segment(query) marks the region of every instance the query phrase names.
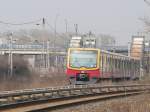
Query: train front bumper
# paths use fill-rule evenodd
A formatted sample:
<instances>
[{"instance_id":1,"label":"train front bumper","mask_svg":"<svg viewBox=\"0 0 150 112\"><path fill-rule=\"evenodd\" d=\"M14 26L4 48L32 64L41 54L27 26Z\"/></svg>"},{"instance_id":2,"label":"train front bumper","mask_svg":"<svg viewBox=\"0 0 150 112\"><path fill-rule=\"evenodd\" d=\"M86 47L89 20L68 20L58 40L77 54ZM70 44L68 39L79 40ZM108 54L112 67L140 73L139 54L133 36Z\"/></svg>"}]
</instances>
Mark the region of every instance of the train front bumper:
<instances>
[{"instance_id":1,"label":"train front bumper","mask_svg":"<svg viewBox=\"0 0 150 112\"><path fill-rule=\"evenodd\" d=\"M95 77L91 78L87 77L89 78L85 77L80 77L82 78L76 77L70 77L70 83L73 84L95 84L98 80L99 79Z\"/></svg>"}]
</instances>

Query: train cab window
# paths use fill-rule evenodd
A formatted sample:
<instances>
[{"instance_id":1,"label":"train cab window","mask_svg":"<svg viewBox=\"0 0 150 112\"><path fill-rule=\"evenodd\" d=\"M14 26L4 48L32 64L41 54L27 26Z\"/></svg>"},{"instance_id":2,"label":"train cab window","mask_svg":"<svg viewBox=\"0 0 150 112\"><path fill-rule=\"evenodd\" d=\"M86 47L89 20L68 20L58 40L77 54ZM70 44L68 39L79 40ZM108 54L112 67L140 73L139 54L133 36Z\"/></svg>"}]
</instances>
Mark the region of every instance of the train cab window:
<instances>
[{"instance_id":1,"label":"train cab window","mask_svg":"<svg viewBox=\"0 0 150 112\"><path fill-rule=\"evenodd\" d=\"M84 51L86 50L73 50L75 51L71 51L70 56L70 62L69 63L71 67L76 68L84 67L89 68L96 68L97 66L97 60L98 52L96 51L88 50Z\"/></svg>"}]
</instances>

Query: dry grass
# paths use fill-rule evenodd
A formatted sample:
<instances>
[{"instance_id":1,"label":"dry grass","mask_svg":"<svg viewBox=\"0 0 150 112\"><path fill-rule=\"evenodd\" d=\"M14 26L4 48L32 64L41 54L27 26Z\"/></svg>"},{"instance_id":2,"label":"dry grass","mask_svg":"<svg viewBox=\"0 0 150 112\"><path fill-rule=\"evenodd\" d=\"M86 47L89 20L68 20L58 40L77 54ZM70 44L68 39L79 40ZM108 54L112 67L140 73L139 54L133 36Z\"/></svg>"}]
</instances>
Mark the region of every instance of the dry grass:
<instances>
[{"instance_id":1,"label":"dry grass","mask_svg":"<svg viewBox=\"0 0 150 112\"><path fill-rule=\"evenodd\" d=\"M150 84L150 72L149 74L145 74L144 77L143 77L138 81L137 82L137 83L142 84Z\"/></svg>"},{"instance_id":2,"label":"dry grass","mask_svg":"<svg viewBox=\"0 0 150 112\"><path fill-rule=\"evenodd\" d=\"M79 105L78 106L70 107L65 109L61 109L50 111L51 112L150 112L150 95L148 94L144 94L142 95L132 96L125 98L119 99L107 100L105 101L92 103Z\"/></svg>"},{"instance_id":3,"label":"dry grass","mask_svg":"<svg viewBox=\"0 0 150 112\"><path fill-rule=\"evenodd\" d=\"M33 71L31 72L28 67L28 63L23 57L18 55L14 55L13 60L13 76L10 76L8 73L9 69L8 60L8 56L0 56L0 87L0 91L11 90L21 89L30 88L37 88L53 86L60 86L65 85L67 84L67 80L65 74L61 71L60 73L60 70L54 73L54 72L49 73L43 77L40 76L42 75L37 72Z\"/></svg>"},{"instance_id":4,"label":"dry grass","mask_svg":"<svg viewBox=\"0 0 150 112\"><path fill-rule=\"evenodd\" d=\"M39 77L39 76L34 74L32 78L31 76L29 80L29 78L22 78L18 79L20 78L15 79L11 80L13 79L8 79L5 81L1 82L0 89L0 91L10 90L23 89L38 88L50 87L55 86L59 86L68 85L68 82L65 75L63 74L59 74L58 76L50 77Z\"/></svg>"}]
</instances>

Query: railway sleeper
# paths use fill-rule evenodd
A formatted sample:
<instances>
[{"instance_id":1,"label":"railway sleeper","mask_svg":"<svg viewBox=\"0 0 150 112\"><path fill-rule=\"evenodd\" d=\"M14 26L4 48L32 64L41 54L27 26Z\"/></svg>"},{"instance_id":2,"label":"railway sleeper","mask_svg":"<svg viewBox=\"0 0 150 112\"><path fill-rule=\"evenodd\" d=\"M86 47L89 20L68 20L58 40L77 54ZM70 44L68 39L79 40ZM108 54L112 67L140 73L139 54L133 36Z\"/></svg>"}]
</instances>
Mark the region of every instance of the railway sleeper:
<instances>
[{"instance_id":1,"label":"railway sleeper","mask_svg":"<svg viewBox=\"0 0 150 112\"><path fill-rule=\"evenodd\" d=\"M69 95L68 91L58 91L58 96L68 96Z\"/></svg>"},{"instance_id":2,"label":"railway sleeper","mask_svg":"<svg viewBox=\"0 0 150 112\"><path fill-rule=\"evenodd\" d=\"M41 94L34 94L29 97L34 100L36 99L43 98L44 95L40 93Z\"/></svg>"},{"instance_id":3,"label":"railway sleeper","mask_svg":"<svg viewBox=\"0 0 150 112\"><path fill-rule=\"evenodd\" d=\"M94 92L89 89L82 89L80 90L81 94L91 94L89 93Z\"/></svg>"},{"instance_id":4,"label":"railway sleeper","mask_svg":"<svg viewBox=\"0 0 150 112\"><path fill-rule=\"evenodd\" d=\"M117 87L117 91L124 91L125 89L121 87Z\"/></svg>"},{"instance_id":5,"label":"railway sleeper","mask_svg":"<svg viewBox=\"0 0 150 112\"><path fill-rule=\"evenodd\" d=\"M92 89L92 93L100 93L103 92L99 89Z\"/></svg>"},{"instance_id":6,"label":"railway sleeper","mask_svg":"<svg viewBox=\"0 0 150 112\"><path fill-rule=\"evenodd\" d=\"M23 95L21 96L20 96L22 100L22 101L26 101L30 99L29 95Z\"/></svg>"},{"instance_id":7,"label":"railway sleeper","mask_svg":"<svg viewBox=\"0 0 150 112\"><path fill-rule=\"evenodd\" d=\"M44 97L50 98L51 96L52 98L52 93L44 93Z\"/></svg>"},{"instance_id":8,"label":"railway sleeper","mask_svg":"<svg viewBox=\"0 0 150 112\"><path fill-rule=\"evenodd\" d=\"M11 103L15 102L14 97L11 96L7 98L8 102L13 102Z\"/></svg>"},{"instance_id":9,"label":"railway sleeper","mask_svg":"<svg viewBox=\"0 0 150 112\"><path fill-rule=\"evenodd\" d=\"M8 99L4 98L5 99L0 99L0 105L3 104L4 104L8 103Z\"/></svg>"},{"instance_id":10,"label":"railway sleeper","mask_svg":"<svg viewBox=\"0 0 150 112\"><path fill-rule=\"evenodd\" d=\"M116 91L116 88L107 88L109 93L110 92Z\"/></svg>"},{"instance_id":11,"label":"railway sleeper","mask_svg":"<svg viewBox=\"0 0 150 112\"><path fill-rule=\"evenodd\" d=\"M105 89L101 88L99 89L100 93L106 93L107 91Z\"/></svg>"},{"instance_id":12,"label":"railway sleeper","mask_svg":"<svg viewBox=\"0 0 150 112\"><path fill-rule=\"evenodd\" d=\"M83 94L81 90L70 90L69 93L71 95L78 95Z\"/></svg>"},{"instance_id":13,"label":"railway sleeper","mask_svg":"<svg viewBox=\"0 0 150 112\"><path fill-rule=\"evenodd\" d=\"M17 96L13 98L15 100L13 101L19 102L24 100L21 96Z\"/></svg>"},{"instance_id":14,"label":"railway sleeper","mask_svg":"<svg viewBox=\"0 0 150 112\"><path fill-rule=\"evenodd\" d=\"M102 88L101 87L100 92L105 93L109 92L108 88Z\"/></svg>"},{"instance_id":15,"label":"railway sleeper","mask_svg":"<svg viewBox=\"0 0 150 112\"><path fill-rule=\"evenodd\" d=\"M51 97L54 98L59 97L60 96L58 92L59 91L56 91L52 92L52 93Z\"/></svg>"}]
</instances>

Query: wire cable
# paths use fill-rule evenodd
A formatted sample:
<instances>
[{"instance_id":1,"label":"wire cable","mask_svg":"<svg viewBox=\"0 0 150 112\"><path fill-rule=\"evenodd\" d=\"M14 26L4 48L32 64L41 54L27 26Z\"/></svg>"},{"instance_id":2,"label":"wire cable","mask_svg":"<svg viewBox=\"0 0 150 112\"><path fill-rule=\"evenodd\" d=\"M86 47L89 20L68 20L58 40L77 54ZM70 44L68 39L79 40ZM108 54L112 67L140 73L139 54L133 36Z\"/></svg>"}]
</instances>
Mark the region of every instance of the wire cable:
<instances>
[{"instance_id":1,"label":"wire cable","mask_svg":"<svg viewBox=\"0 0 150 112\"><path fill-rule=\"evenodd\" d=\"M12 23L8 22L0 21L0 24L11 25L23 25L30 24L34 24L42 20L43 19L39 19L39 20L32 21L20 23Z\"/></svg>"},{"instance_id":2,"label":"wire cable","mask_svg":"<svg viewBox=\"0 0 150 112\"><path fill-rule=\"evenodd\" d=\"M64 39L66 39L66 38L56 32L56 36L55 34L56 39L55 37L54 40L49 43L51 44L55 44L57 38L60 37ZM46 21L46 24L54 31L56 30Z\"/></svg>"}]
</instances>

